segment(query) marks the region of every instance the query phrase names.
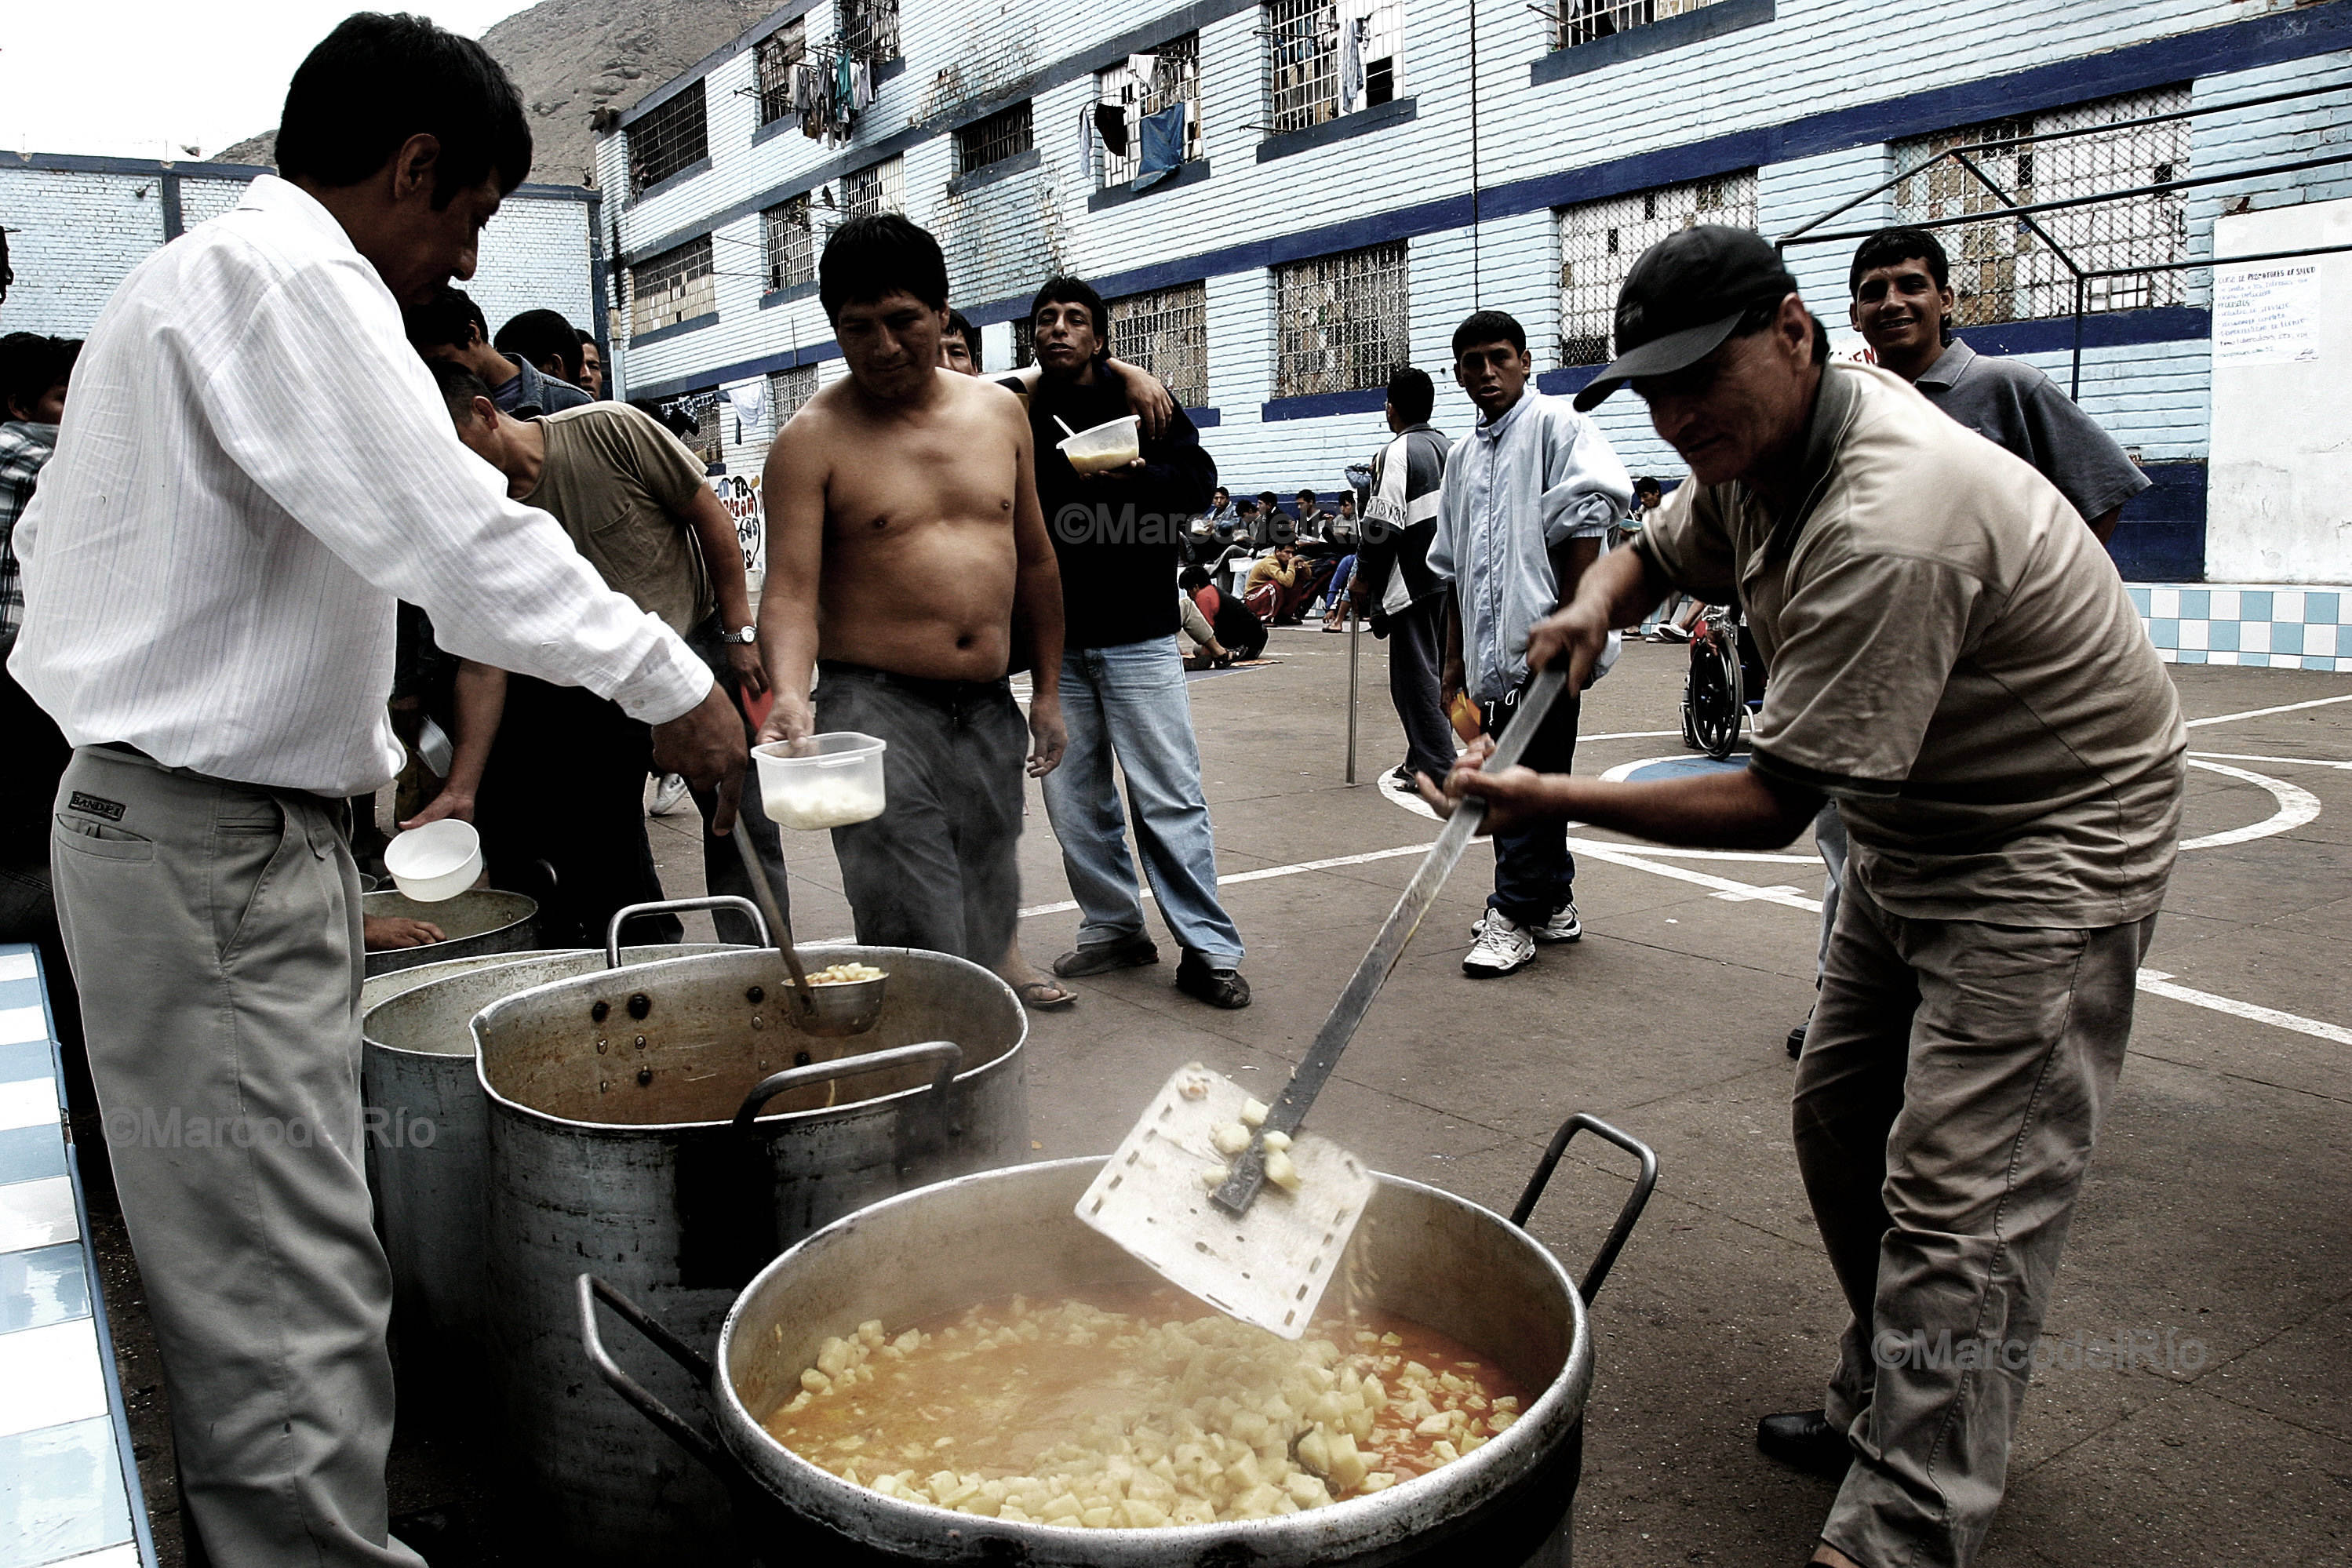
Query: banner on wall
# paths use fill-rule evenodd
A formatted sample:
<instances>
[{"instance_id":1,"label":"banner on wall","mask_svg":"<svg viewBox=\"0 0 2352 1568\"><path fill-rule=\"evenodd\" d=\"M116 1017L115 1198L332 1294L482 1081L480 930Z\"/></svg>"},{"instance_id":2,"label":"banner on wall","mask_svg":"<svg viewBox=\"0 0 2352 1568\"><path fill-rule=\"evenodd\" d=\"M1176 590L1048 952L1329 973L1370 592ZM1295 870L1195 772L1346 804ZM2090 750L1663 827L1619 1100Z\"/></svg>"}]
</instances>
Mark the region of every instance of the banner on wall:
<instances>
[{"instance_id":1,"label":"banner on wall","mask_svg":"<svg viewBox=\"0 0 2352 1568\"><path fill-rule=\"evenodd\" d=\"M712 478L712 488L734 522L746 572L753 576L755 595L757 579L764 565L764 517L760 492L760 480L757 476L726 475Z\"/></svg>"}]
</instances>

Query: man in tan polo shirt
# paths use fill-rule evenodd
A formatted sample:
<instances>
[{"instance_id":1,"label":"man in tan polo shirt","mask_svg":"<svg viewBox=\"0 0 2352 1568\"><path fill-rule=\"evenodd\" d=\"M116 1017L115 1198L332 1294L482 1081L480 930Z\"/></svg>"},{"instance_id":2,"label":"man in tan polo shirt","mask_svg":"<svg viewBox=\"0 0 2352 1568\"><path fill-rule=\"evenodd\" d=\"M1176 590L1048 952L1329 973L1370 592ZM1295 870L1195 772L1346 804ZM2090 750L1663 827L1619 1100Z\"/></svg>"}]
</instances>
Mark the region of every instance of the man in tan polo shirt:
<instances>
[{"instance_id":1,"label":"man in tan polo shirt","mask_svg":"<svg viewBox=\"0 0 2352 1568\"><path fill-rule=\"evenodd\" d=\"M2176 853L2186 740L2173 689L2098 541L2056 489L2024 462L1955 423L1890 371L1827 361L1822 334L1770 245L1747 230L1696 226L1660 242L1633 267L1616 308L1618 358L1578 398L1588 408L1630 381L1693 474L1628 549L1606 555L1530 643L1531 664L1566 658L1580 681L1614 627L1635 623L1673 589L1745 606L1769 674L1748 768L1654 783L1477 770L1491 747L1475 746L1447 780L1449 797L1486 796L1491 830L1559 816L1676 844L1772 849L1794 841L1827 797L1837 803L1853 851L1816 1016L1797 1070L1792 1124L1815 1218L1852 1312L1822 1411L1766 1417L1759 1444L1778 1458L1843 1478L1813 1562L1959 1568L1973 1558L2002 1494L2011 1437L2072 1210L2127 1042L2137 977Z\"/></svg>"}]
</instances>

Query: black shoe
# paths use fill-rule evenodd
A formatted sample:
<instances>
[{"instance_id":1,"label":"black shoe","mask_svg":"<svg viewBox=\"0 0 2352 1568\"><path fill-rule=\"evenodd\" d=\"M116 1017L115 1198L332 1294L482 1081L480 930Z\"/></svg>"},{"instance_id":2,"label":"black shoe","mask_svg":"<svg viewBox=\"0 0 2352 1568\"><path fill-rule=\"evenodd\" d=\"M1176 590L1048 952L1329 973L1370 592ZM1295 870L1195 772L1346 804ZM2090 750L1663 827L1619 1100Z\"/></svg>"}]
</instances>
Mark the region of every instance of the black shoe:
<instances>
[{"instance_id":1,"label":"black shoe","mask_svg":"<svg viewBox=\"0 0 2352 1568\"><path fill-rule=\"evenodd\" d=\"M1051 966L1055 976L1065 978L1087 977L1125 967L1148 966L1160 961L1156 946L1146 934L1139 934L1111 942L1084 945L1057 957Z\"/></svg>"},{"instance_id":2,"label":"black shoe","mask_svg":"<svg viewBox=\"0 0 2352 1568\"><path fill-rule=\"evenodd\" d=\"M1790 1030L1786 1038L1786 1044L1789 1056L1793 1060L1800 1056L1806 1041L1812 1016L1810 1009L1807 1018Z\"/></svg>"},{"instance_id":3,"label":"black shoe","mask_svg":"<svg viewBox=\"0 0 2352 1568\"><path fill-rule=\"evenodd\" d=\"M1827 1421L1822 1412L1814 1410L1766 1416L1759 1421L1757 1441L1759 1448L1769 1457L1811 1474L1834 1479L1843 1478L1853 1457L1845 1433Z\"/></svg>"},{"instance_id":4,"label":"black shoe","mask_svg":"<svg viewBox=\"0 0 2352 1568\"><path fill-rule=\"evenodd\" d=\"M1202 954L1185 950L1176 971L1176 988L1212 1006L1229 1010L1249 1007L1252 994L1247 981L1234 968L1215 968Z\"/></svg>"}]
</instances>

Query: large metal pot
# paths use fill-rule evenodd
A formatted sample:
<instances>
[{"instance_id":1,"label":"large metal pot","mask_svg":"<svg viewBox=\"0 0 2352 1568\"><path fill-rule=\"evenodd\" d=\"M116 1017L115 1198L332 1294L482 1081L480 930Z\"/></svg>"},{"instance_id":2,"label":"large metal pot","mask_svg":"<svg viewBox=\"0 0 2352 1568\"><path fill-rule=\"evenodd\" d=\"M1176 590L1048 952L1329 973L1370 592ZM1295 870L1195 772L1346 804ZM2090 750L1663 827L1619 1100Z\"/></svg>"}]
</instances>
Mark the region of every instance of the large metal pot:
<instances>
[{"instance_id":1,"label":"large metal pot","mask_svg":"<svg viewBox=\"0 0 2352 1568\"><path fill-rule=\"evenodd\" d=\"M760 1422L793 1393L823 1339L877 1316L892 1330L1015 1292L1047 1296L1079 1287L1154 1282L1147 1270L1075 1218L1074 1207L1102 1163L1087 1157L967 1176L877 1204L811 1236L764 1269L730 1311L718 1342L717 1367L589 1273L575 1284L583 1344L604 1381L735 1486L749 1529L736 1561L837 1565L1022 1564L1028 1568L1276 1568L1538 1564L1563 1568L1570 1556L1567 1514L1581 1467L1581 1419L1593 1359L1585 1311L1655 1184L1655 1156L1636 1140L1586 1115L1562 1126L1509 1221L1468 1201L1409 1180L1383 1175L1351 1247L1350 1281L1370 1280L1370 1304L1406 1315L1466 1343L1541 1393L1504 1435L1444 1469L1373 1495L1271 1520L1152 1530L1085 1530L1006 1522L887 1498L822 1470L775 1441ZM1590 1129L1639 1155L1643 1173L1580 1286L1521 1228L1571 1135ZM686 1422L613 1362L598 1338L593 1302L600 1297L644 1331L709 1391L719 1440Z\"/></svg>"},{"instance_id":2,"label":"large metal pot","mask_svg":"<svg viewBox=\"0 0 2352 1568\"><path fill-rule=\"evenodd\" d=\"M796 1030L784 964L772 949L675 959L550 984L496 1002L472 1022L490 1115L487 1272L512 1454L568 1561L608 1563L705 1562L730 1535L726 1493L711 1477L674 1452L654 1448L625 1409L594 1388L577 1350L574 1280L583 1266L597 1269L707 1343L740 1288L784 1248L828 1222L907 1188L1000 1165L1025 1151L1025 1015L1013 991L986 969L945 954L830 943L802 948L811 966L856 960L887 971L886 996L875 1029L852 1040L824 1040Z\"/></svg>"},{"instance_id":3,"label":"large metal pot","mask_svg":"<svg viewBox=\"0 0 2352 1568\"><path fill-rule=\"evenodd\" d=\"M528 951L445 961L367 981L362 994L383 988L362 1019L362 1082L369 1125L369 1158L376 1218L394 1279L394 1337L400 1356L404 1401L417 1396L436 1406L457 1401L478 1410L479 1367L487 1364L488 1336L483 1296L482 1231L488 1181L488 1109L475 1067L471 1020L483 1008L518 991L609 967L613 956L628 965L734 949L725 945L666 945L622 949L615 955L591 949Z\"/></svg>"},{"instance_id":4,"label":"large metal pot","mask_svg":"<svg viewBox=\"0 0 2352 1568\"><path fill-rule=\"evenodd\" d=\"M416 946L368 952L364 957L364 975L371 977L455 958L529 950L536 938L534 926L537 901L520 894L477 888L441 902L427 904L412 900L397 891L366 893L362 896L363 914L376 917L407 917L433 924L444 932L445 940Z\"/></svg>"}]
</instances>

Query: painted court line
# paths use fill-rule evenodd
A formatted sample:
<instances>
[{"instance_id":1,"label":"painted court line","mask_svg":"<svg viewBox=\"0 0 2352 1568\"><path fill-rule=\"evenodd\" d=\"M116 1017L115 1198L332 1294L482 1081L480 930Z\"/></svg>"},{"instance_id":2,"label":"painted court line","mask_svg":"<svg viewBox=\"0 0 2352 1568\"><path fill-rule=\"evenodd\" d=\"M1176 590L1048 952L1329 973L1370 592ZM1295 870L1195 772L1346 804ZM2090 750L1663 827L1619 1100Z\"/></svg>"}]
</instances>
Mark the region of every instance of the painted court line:
<instances>
[{"instance_id":1,"label":"painted court line","mask_svg":"<svg viewBox=\"0 0 2352 1568\"><path fill-rule=\"evenodd\" d=\"M2193 759L2205 758L2222 760L2303 766L2314 766L2330 768L2352 770L2352 760L2338 760L2305 758L2290 758L2258 755L2192 752L2188 755Z\"/></svg>"},{"instance_id":2,"label":"painted court line","mask_svg":"<svg viewBox=\"0 0 2352 1568\"><path fill-rule=\"evenodd\" d=\"M2184 727L2191 728L2291 712L2352 701L2352 694L2188 720Z\"/></svg>"},{"instance_id":3,"label":"painted court line","mask_svg":"<svg viewBox=\"0 0 2352 1568\"><path fill-rule=\"evenodd\" d=\"M2144 968L2137 973L2137 988L2142 991L2205 1009L2346 1045L2352 1045L2352 1030L2336 1025L2220 996L2175 984L2168 973Z\"/></svg>"}]
</instances>

